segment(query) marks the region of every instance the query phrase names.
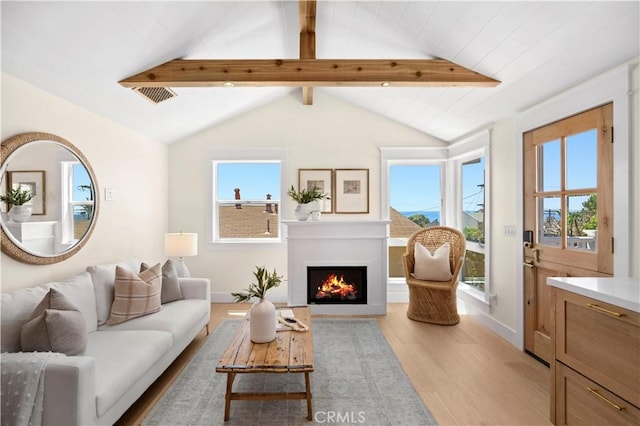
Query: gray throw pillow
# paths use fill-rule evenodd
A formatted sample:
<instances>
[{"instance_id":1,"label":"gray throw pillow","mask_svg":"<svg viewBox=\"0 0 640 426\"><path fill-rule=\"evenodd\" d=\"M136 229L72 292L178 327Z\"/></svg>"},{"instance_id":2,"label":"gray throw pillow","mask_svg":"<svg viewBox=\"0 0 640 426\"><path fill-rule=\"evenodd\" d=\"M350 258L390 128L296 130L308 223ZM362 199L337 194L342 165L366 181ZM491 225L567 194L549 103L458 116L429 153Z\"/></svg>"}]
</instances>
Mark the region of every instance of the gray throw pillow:
<instances>
[{"instance_id":1,"label":"gray throw pillow","mask_svg":"<svg viewBox=\"0 0 640 426\"><path fill-rule=\"evenodd\" d=\"M161 303L163 304L178 300L184 299L181 290L176 269L175 266L171 260L167 260L162 267ZM150 267L145 263L141 263L140 273Z\"/></svg>"},{"instance_id":2,"label":"gray throw pillow","mask_svg":"<svg viewBox=\"0 0 640 426\"><path fill-rule=\"evenodd\" d=\"M22 351L29 352L33 351L40 352L46 352L50 351L62 353L69 355L79 355L84 353L87 343L87 330L83 315L63 294L52 288L35 309L30 319L21 328L21 343Z\"/></svg>"}]
</instances>

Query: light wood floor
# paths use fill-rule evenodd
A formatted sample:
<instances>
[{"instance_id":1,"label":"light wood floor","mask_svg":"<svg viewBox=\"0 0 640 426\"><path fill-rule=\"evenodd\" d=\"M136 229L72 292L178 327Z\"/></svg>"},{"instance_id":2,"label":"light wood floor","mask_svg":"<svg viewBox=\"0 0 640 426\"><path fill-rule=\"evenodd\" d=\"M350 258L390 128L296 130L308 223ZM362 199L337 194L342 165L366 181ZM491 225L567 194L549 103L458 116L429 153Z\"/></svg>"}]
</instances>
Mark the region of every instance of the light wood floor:
<instances>
[{"instance_id":1,"label":"light wood floor","mask_svg":"<svg viewBox=\"0 0 640 426\"><path fill-rule=\"evenodd\" d=\"M463 315L459 324L455 326L438 326L411 321L406 316L406 304L389 304L387 316L375 316L383 333L424 402L440 425L549 425L549 368L522 352L469 317ZM206 336L203 330L184 352L169 368L121 418L116 425L136 425L141 423L157 401L204 341ZM222 318L231 317L228 312L241 310L249 305L227 304L212 304L210 329L213 330Z\"/></svg>"}]
</instances>

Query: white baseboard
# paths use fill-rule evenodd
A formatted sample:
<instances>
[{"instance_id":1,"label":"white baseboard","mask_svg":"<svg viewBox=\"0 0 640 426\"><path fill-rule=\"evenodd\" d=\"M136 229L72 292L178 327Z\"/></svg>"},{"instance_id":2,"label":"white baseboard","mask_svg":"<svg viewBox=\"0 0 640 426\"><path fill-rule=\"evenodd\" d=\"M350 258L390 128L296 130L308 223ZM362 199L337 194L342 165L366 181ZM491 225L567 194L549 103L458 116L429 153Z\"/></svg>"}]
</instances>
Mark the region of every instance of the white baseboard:
<instances>
[{"instance_id":1,"label":"white baseboard","mask_svg":"<svg viewBox=\"0 0 640 426\"><path fill-rule=\"evenodd\" d=\"M518 342L516 330L509 327L494 318L487 312L472 305L459 300L460 310L465 312L465 314L472 317L481 324L501 337L506 340L518 349L522 350Z\"/></svg>"},{"instance_id":2,"label":"white baseboard","mask_svg":"<svg viewBox=\"0 0 640 426\"><path fill-rule=\"evenodd\" d=\"M409 303L409 293L407 285L404 283L395 283L391 282L387 284L387 303Z\"/></svg>"}]
</instances>

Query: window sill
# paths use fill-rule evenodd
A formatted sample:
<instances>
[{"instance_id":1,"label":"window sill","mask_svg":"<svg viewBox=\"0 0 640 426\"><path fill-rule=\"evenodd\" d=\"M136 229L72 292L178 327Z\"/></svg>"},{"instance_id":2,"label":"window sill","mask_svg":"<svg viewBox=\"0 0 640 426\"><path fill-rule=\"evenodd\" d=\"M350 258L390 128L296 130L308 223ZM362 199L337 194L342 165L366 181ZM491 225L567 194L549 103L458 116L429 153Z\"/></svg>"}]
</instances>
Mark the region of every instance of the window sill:
<instances>
[{"instance_id":1,"label":"window sill","mask_svg":"<svg viewBox=\"0 0 640 426\"><path fill-rule=\"evenodd\" d=\"M480 310L485 313L490 313L491 304L485 300L485 293L481 292L478 290L460 281L457 292L458 297L463 301L468 304Z\"/></svg>"}]
</instances>

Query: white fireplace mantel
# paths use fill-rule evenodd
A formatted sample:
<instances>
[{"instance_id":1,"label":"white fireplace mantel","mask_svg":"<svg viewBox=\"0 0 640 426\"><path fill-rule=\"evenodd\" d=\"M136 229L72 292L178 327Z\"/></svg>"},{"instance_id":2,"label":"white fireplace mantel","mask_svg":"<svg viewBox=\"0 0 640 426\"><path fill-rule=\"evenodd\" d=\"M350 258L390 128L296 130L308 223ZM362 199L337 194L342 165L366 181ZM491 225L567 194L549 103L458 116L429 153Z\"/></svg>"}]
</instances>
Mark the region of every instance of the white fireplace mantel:
<instances>
[{"instance_id":1,"label":"white fireplace mantel","mask_svg":"<svg viewBox=\"0 0 640 426\"><path fill-rule=\"evenodd\" d=\"M355 315L372 314L386 314L387 243L390 221L386 220L328 221L282 221L287 228L288 272L288 304L294 306L307 305L307 266L367 266L367 304L358 305L326 304L311 305L311 313L322 314Z\"/></svg>"}]
</instances>

